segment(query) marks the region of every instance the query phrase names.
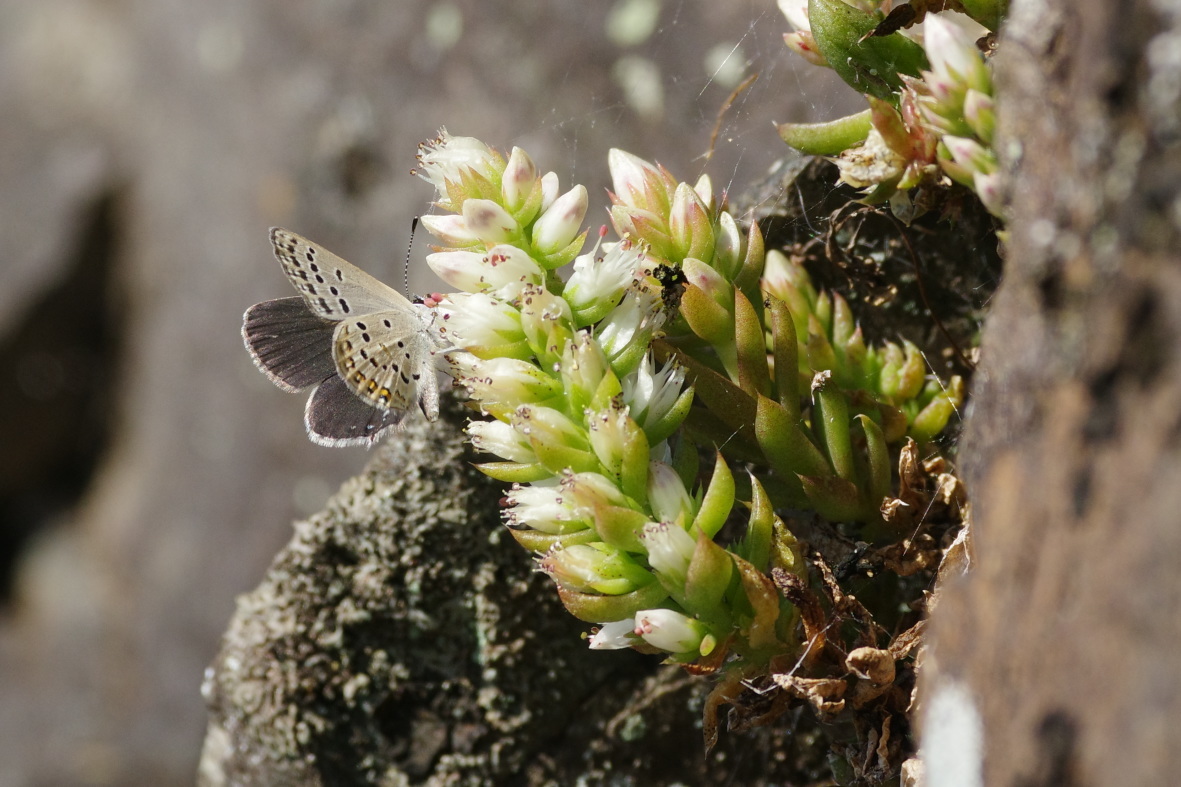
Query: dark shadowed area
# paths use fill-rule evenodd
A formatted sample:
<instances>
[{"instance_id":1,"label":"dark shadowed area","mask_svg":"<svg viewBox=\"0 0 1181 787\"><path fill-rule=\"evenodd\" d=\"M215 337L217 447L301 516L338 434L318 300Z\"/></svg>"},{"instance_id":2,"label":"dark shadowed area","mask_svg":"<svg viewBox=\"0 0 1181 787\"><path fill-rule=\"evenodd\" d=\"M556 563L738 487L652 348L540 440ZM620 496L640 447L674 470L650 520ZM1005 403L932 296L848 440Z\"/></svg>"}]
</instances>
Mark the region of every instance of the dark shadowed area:
<instances>
[{"instance_id":1,"label":"dark shadowed area","mask_svg":"<svg viewBox=\"0 0 1181 787\"><path fill-rule=\"evenodd\" d=\"M429 209L430 187L408 175L417 144L443 126L506 150L519 144L564 184L586 183L592 197L591 224L604 221L607 149L617 146L662 162L684 181L708 172L719 186L743 190L784 152L771 121L823 119L857 109L859 100L831 75L792 57L779 40L786 26L771 0L620 0L616 3L386 0L0 1L0 418L0 785L192 784L207 720L199 685L240 595L254 587L292 531L292 520L310 515L371 457L364 451L317 448L302 433L302 398L283 394L254 369L238 336L242 311L254 302L292 294L269 250L267 227L289 226L399 287L411 218ZM436 287L422 261L427 243L420 237L412 254L411 290ZM711 134L731 91L756 72L760 78L722 116L710 160Z\"/></svg>"}]
</instances>

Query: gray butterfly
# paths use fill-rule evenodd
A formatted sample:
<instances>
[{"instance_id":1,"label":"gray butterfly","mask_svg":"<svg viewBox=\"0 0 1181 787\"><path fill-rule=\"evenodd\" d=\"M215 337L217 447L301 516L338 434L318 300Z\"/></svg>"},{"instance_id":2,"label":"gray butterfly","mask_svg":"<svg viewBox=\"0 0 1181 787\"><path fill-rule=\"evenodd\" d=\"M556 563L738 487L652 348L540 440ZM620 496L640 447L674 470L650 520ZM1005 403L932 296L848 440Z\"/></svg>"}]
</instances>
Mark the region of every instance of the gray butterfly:
<instances>
[{"instance_id":1,"label":"gray butterfly","mask_svg":"<svg viewBox=\"0 0 1181 787\"><path fill-rule=\"evenodd\" d=\"M438 415L438 390L434 355L441 347L425 307L413 304L392 288L316 244L285 229L273 228L270 235L276 257L300 296L260 302L245 311L242 335L255 364L275 384L291 393L313 388L305 409L305 425L311 441L326 446L373 444L387 431L400 423L415 402L432 422Z\"/></svg>"}]
</instances>

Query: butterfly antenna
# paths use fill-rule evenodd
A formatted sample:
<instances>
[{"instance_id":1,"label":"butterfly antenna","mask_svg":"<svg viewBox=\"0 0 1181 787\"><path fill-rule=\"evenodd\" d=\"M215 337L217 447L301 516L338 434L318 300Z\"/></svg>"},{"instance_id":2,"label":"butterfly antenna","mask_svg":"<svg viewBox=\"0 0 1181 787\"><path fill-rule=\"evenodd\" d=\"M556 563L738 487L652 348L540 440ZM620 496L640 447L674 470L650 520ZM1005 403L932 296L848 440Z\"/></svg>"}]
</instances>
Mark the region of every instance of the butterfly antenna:
<instances>
[{"instance_id":1,"label":"butterfly antenna","mask_svg":"<svg viewBox=\"0 0 1181 787\"><path fill-rule=\"evenodd\" d=\"M414 215L411 226L410 239L408 245L404 267L404 293L408 298L410 297L409 286L409 269L411 253L415 232L419 222L419 217Z\"/></svg>"}]
</instances>

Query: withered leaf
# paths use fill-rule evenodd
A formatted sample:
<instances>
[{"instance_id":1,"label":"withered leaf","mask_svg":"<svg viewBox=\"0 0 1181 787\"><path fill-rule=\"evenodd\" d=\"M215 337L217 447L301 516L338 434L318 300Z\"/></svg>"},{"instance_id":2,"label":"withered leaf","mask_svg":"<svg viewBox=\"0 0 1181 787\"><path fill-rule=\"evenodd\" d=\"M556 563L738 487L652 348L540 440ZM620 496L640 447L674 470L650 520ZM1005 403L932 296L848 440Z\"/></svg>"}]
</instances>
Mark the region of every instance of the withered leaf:
<instances>
[{"instance_id":1,"label":"withered leaf","mask_svg":"<svg viewBox=\"0 0 1181 787\"><path fill-rule=\"evenodd\" d=\"M912 0L907 4L895 7L877 27L862 37L862 41L868 38L886 36L911 26L922 21L928 13L936 13L947 10L966 11L959 0Z\"/></svg>"}]
</instances>

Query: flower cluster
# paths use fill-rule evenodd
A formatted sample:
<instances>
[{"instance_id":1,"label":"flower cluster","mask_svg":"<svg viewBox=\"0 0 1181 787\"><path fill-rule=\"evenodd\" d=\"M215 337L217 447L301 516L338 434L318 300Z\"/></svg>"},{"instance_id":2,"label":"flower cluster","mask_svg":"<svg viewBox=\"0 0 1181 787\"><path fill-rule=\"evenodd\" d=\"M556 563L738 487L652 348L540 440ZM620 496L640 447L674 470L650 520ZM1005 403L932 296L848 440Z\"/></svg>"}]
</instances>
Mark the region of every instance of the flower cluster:
<instances>
[{"instance_id":1,"label":"flower cluster","mask_svg":"<svg viewBox=\"0 0 1181 787\"><path fill-rule=\"evenodd\" d=\"M992 75L970 36L960 27L932 14L924 21L924 37L932 69L923 72L921 80L908 80L904 100L912 101L920 107L923 121L938 139L938 162L943 171L954 180L974 190L991 213L1000 217L1003 207L1000 199L996 156L992 149L995 126Z\"/></svg>"},{"instance_id":2,"label":"flower cluster","mask_svg":"<svg viewBox=\"0 0 1181 787\"><path fill-rule=\"evenodd\" d=\"M884 17L876 0L780 0L780 8L796 30L784 36L788 46L811 62L831 67L850 84L866 95L871 109L846 118L821 124L782 124L778 127L783 141L805 152L820 155L837 155L842 181L864 190L866 203L889 201L896 214L909 221L915 210L906 192L915 187L935 184L945 176L975 191L989 211L1000 217L1003 205L999 194L996 157L991 148L995 123L991 72L967 28L934 13L927 13L920 26L894 33L890 20L901 10ZM998 25L1008 5L1002 0L977 0L962 6L973 18L959 17L980 32Z\"/></svg>"},{"instance_id":3,"label":"flower cluster","mask_svg":"<svg viewBox=\"0 0 1181 787\"><path fill-rule=\"evenodd\" d=\"M517 541L537 555L540 568L554 579L564 606L581 619L601 626L590 640L595 648L636 647L709 670L730 659L749 667L798 648L797 611L774 589L770 571L803 572L799 546L775 509L786 506L811 508L833 519L873 524L891 487L890 447L907 434L925 440L941 430L960 395L957 382L944 389L926 375L917 350L911 346L868 347L842 299L816 292L803 271L777 252L766 254L757 226L743 232L705 177L693 185L678 181L667 170L619 150L608 157L613 187L610 216L619 240L608 241L605 226L585 253L587 190L578 185L562 193L554 173L540 174L527 153L515 148L507 158L474 139L443 134L420 149L417 173L436 187L441 212L422 221L442 244L426 261L456 292L436 297L452 373L485 418L467 426L472 444L497 458L479 465L486 474L512 484L504 520Z\"/></svg>"}]
</instances>

